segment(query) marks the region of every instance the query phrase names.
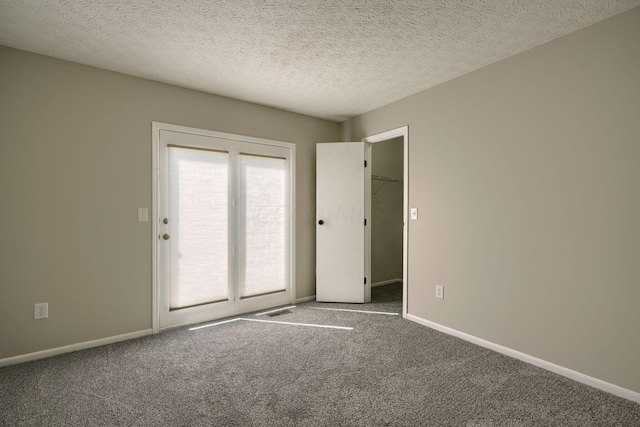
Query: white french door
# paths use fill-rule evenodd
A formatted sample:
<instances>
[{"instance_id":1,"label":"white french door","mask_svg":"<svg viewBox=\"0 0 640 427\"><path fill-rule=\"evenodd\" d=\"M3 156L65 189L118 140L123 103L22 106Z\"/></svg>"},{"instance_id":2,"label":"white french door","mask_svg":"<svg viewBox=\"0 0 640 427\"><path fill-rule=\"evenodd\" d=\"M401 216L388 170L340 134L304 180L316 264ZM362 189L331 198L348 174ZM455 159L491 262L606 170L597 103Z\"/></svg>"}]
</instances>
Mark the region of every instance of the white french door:
<instances>
[{"instance_id":1,"label":"white french door","mask_svg":"<svg viewBox=\"0 0 640 427\"><path fill-rule=\"evenodd\" d=\"M157 199L157 309L160 329L200 322L292 302L293 265L292 260L293 223L292 202L293 188L292 175L294 147L290 144L154 123L154 136L157 140L157 160L158 170Z\"/></svg>"}]
</instances>

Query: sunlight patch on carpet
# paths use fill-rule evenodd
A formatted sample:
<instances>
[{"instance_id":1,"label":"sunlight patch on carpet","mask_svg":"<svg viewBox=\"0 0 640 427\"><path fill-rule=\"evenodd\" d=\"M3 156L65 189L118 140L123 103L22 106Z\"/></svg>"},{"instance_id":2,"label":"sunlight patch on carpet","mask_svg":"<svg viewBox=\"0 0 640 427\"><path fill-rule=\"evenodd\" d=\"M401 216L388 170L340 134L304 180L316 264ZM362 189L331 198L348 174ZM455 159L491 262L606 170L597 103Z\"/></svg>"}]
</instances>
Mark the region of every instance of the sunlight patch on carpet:
<instances>
[{"instance_id":1,"label":"sunlight patch on carpet","mask_svg":"<svg viewBox=\"0 0 640 427\"><path fill-rule=\"evenodd\" d=\"M364 310L342 309L336 308L316 307L307 307L311 309L322 310L338 311L349 312L361 313L370 314L376 314L387 315L398 316L399 314L400 313L390 312L366 311Z\"/></svg>"},{"instance_id":2,"label":"sunlight patch on carpet","mask_svg":"<svg viewBox=\"0 0 640 427\"><path fill-rule=\"evenodd\" d=\"M189 328L190 331L211 327L238 321L246 321L264 323L280 324L285 325L296 326L311 327L331 329L346 330L352 330L355 328L351 327L328 325L312 324L302 323L288 322L268 320L257 319L243 318L237 318L228 320L200 326Z\"/></svg>"}]
</instances>

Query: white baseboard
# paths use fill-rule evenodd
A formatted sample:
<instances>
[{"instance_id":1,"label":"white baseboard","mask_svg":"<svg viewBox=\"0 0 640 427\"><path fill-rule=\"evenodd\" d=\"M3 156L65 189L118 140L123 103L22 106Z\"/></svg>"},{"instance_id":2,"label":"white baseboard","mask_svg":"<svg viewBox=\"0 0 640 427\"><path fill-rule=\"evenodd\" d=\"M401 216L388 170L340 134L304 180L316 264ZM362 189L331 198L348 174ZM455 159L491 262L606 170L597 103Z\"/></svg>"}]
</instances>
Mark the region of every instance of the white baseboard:
<instances>
[{"instance_id":1,"label":"white baseboard","mask_svg":"<svg viewBox=\"0 0 640 427\"><path fill-rule=\"evenodd\" d=\"M148 329L135 332L88 341L36 352L0 359L0 367L41 359L65 353L96 347L146 336L152 334L152 329Z\"/></svg>"},{"instance_id":2,"label":"white baseboard","mask_svg":"<svg viewBox=\"0 0 640 427\"><path fill-rule=\"evenodd\" d=\"M316 296L314 295L307 297L299 298L295 300L295 304L297 304L305 302L314 301L316 300Z\"/></svg>"},{"instance_id":3,"label":"white baseboard","mask_svg":"<svg viewBox=\"0 0 640 427\"><path fill-rule=\"evenodd\" d=\"M377 282L371 284L371 287L374 287L386 285L396 283L401 283L403 282L402 278L395 278L397 279L393 279Z\"/></svg>"},{"instance_id":4,"label":"white baseboard","mask_svg":"<svg viewBox=\"0 0 640 427\"><path fill-rule=\"evenodd\" d=\"M407 313L407 319L447 334L455 336L462 339L517 359L593 387L615 395L635 402L640 403L640 393L630 390L621 387L561 366L552 363L518 351L474 336L448 327Z\"/></svg>"}]
</instances>

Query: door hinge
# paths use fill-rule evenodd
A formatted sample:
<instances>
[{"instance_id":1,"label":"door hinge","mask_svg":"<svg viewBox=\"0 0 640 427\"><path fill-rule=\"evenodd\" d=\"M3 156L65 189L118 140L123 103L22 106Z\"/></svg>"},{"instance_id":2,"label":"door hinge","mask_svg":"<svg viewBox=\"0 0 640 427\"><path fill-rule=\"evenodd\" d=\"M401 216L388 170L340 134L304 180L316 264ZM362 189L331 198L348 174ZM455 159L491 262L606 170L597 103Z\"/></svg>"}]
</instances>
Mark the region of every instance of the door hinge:
<instances>
[{"instance_id":1,"label":"door hinge","mask_svg":"<svg viewBox=\"0 0 640 427\"><path fill-rule=\"evenodd\" d=\"M366 169L367 165L367 160L364 160L364 166Z\"/></svg>"},{"instance_id":2,"label":"door hinge","mask_svg":"<svg viewBox=\"0 0 640 427\"><path fill-rule=\"evenodd\" d=\"M367 283L367 279L368 278L364 277L364 285L368 284Z\"/></svg>"},{"instance_id":3,"label":"door hinge","mask_svg":"<svg viewBox=\"0 0 640 427\"><path fill-rule=\"evenodd\" d=\"M367 220L365 217L364 222L364 226L368 225L367 224Z\"/></svg>"}]
</instances>

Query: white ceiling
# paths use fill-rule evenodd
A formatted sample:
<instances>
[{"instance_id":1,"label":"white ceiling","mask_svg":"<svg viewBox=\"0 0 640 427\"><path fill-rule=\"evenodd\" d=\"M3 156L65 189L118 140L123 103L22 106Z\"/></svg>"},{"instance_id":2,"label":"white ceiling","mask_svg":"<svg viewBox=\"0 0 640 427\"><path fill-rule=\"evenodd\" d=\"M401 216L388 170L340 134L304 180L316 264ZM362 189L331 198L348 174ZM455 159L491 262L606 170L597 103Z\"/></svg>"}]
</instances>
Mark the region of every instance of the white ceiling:
<instances>
[{"instance_id":1,"label":"white ceiling","mask_svg":"<svg viewBox=\"0 0 640 427\"><path fill-rule=\"evenodd\" d=\"M341 121L410 95L546 42L639 5L640 0L260 0L0 0L0 44L123 73L336 121Z\"/></svg>"}]
</instances>

